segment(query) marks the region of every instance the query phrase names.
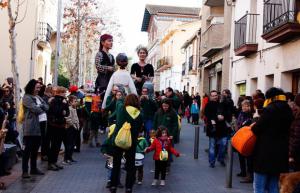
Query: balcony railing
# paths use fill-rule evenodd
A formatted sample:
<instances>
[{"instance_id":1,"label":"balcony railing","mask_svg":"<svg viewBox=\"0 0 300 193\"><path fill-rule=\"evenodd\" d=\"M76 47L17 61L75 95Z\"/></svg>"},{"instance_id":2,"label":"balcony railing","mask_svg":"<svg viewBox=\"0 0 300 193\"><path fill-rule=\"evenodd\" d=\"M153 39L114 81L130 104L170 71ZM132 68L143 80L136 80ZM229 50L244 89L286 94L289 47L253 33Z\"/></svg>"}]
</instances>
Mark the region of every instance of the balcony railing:
<instances>
[{"instance_id":1,"label":"balcony railing","mask_svg":"<svg viewBox=\"0 0 300 193\"><path fill-rule=\"evenodd\" d=\"M206 57L210 57L212 56L221 50L222 50L223 45L224 33L224 24L220 23L221 24L213 24L203 33L202 38L202 56Z\"/></svg>"},{"instance_id":2,"label":"balcony railing","mask_svg":"<svg viewBox=\"0 0 300 193\"><path fill-rule=\"evenodd\" d=\"M51 26L47 23L43 22L39 22L39 29L38 40L41 41L50 42L52 30Z\"/></svg>"},{"instance_id":3,"label":"balcony railing","mask_svg":"<svg viewBox=\"0 0 300 193\"><path fill-rule=\"evenodd\" d=\"M238 56L246 56L257 51L258 47L257 40L257 20L258 14L251 14L247 13L247 14L237 21L235 23L235 39L234 44L235 54Z\"/></svg>"},{"instance_id":4,"label":"balcony railing","mask_svg":"<svg viewBox=\"0 0 300 193\"><path fill-rule=\"evenodd\" d=\"M300 35L300 25L297 19L297 14L299 10L298 10L295 2L299 0L264 0L264 16L263 33L262 37L269 42L276 43L280 43Z\"/></svg>"},{"instance_id":5,"label":"balcony railing","mask_svg":"<svg viewBox=\"0 0 300 193\"><path fill-rule=\"evenodd\" d=\"M173 57L164 57L160 59L159 59L157 63L157 69L158 71L162 71L166 69L171 67L173 62Z\"/></svg>"}]
</instances>

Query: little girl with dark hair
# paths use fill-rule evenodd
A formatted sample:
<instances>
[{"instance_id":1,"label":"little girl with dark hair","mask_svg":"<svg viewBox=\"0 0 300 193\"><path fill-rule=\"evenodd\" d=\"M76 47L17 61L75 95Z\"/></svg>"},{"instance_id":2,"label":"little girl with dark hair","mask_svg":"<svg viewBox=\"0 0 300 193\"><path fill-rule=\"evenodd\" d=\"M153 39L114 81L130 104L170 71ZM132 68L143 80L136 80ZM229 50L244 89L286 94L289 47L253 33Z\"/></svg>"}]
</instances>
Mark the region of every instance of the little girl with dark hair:
<instances>
[{"instance_id":1,"label":"little girl with dark hair","mask_svg":"<svg viewBox=\"0 0 300 193\"><path fill-rule=\"evenodd\" d=\"M145 150L146 154L154 150L155 151L153 157L155 161L155 174L152 186L156 186L158 183L159 177L161 174L161 179L160 184L161 186L165 186L166 171L168 163L169 157L169 153L173 154L177 157L181 156L180 155L172 146L171 140L170 139L168 135L168 130L167 128L163 126L159 126L158 131L157 129L156 137L150 147Z\"/></svg>"}]
</instances>

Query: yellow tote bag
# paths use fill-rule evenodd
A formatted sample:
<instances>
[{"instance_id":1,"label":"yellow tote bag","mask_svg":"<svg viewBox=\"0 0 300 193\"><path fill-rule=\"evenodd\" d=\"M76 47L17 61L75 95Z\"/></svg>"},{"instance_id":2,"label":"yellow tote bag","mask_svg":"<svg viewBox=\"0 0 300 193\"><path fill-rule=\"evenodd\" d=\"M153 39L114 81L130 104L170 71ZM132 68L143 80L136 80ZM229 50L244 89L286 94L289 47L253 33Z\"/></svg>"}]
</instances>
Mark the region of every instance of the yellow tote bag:
<instances>
[{"instance_id":1,"label":"yellow tote bag","mask_svg":"<svg viewBox=\"0 0 300 193\"><path fill-rule=\"evenodd\" d=\"M19 106L19 110L17 116L17 121L19 124L23 123L23 122L25 118L24 112L24 108L22 100L20 100Z\"/></svg>"},{"instance_id":2,"label":"yellow tote bag","mask_svg":"<svg viewBox=\"0 0 300 193\"><path fill-rule=\"evenodd\" d=\"M131 127L130 123L126 122L125 122L120 130L119 130L117 135L115 139L115 144L116 146L126 150L130 148L132 145L131 131Z\"/></svg>"},{"instance_id":3,"label":"yellow tote bag","mask_svg":"<svg viewBox=\"0 0 300 193\"><path fill-rule=\"evenodd\" d=\"M112 137L111 136L114 132L116 125L117 124L112 124L109 128L108 138Z\"/></svg>"},{"instance_id":4,"label":"yellow tote bag","mask_svg":"<svg viewBox=\"0 0 300 193\"><path fill-rule=\"evenodd\" d=\"M180 131L182 127L181 118L178 114L178 118L177 116L178 120L178 128Z\"/></svg>"}]
</instances>

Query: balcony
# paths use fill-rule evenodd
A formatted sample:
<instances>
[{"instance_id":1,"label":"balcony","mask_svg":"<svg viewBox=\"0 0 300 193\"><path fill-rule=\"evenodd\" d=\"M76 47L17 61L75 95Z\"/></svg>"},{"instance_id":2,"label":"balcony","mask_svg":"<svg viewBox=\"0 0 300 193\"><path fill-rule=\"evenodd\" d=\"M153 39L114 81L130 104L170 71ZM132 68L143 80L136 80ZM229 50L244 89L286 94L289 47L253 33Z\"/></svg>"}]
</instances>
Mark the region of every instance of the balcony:
<instances>
[{"instance_id":1,"label":"balcony","mask_svg":"<svg viewBox=\"0 0 300 193\"><path fill-rule=\"evenodd\" d=\"M221 51L223 46L224 30L224 24L222 23L218 24L213 24L203 33L202 38L202 56L204 57L208 57L208 58L214 55L220 51Z\"/></svg>"},{"instance_id":2,"label":"balcony","mask_svg":"<svg viewBox=\"0 0 300 193\"><path fill-rule=\"evenodd\" d=\"M299 10L298 10L295 2L299 0L265 0L264 5L264 16L263 33L262 38L271 43L282 43L298 36L300 36L300 25L298 20L297 22L297 14Z\"/></svg>"},{"instance_id":3,"label":"balcony","mask_svg":"<svg viewBox=\"0 0 300 193\"><path fill-rule=\"evenodd\" d=\"M159 59L157 63L157 68L156 70L160 72L161 72L171 67L172 67L173 57L164 57L160 59Z\"/></svg>"},{"instance_id":4,"label":"balcony","mask_svg":"<svg viewBox=\"0 0 300 193\"><path fill-rule=\"evenodd\" d=\"M257 20L258 14L250 14L248 13L235 23L235 32L234 47L235 55L238 56L246 56L253 53L257 52L258 48L257 37Z\"/></svg>"},{"instance_id":5,"label":"balcony","mask_svg":"<svg viewBox=\"0 0 300 193\"><path fill-rule=\"evenodd\" d=\"M212 7L224 6L224 0L205 0L204 5Z\"/></svg>"},{"instance_id":6,"label":"balcony","mask_svg":"<svg viewBox=\"0 0 300 193\"><path fill-rule=\"evenodd\" d=\"M38 38L38 47L44 48L49 47L51 38L52 31L53 31L51 26L47 23L43 22L39 22L39 27L38 36L37 40Z\"/></svg>"}]
</instances>

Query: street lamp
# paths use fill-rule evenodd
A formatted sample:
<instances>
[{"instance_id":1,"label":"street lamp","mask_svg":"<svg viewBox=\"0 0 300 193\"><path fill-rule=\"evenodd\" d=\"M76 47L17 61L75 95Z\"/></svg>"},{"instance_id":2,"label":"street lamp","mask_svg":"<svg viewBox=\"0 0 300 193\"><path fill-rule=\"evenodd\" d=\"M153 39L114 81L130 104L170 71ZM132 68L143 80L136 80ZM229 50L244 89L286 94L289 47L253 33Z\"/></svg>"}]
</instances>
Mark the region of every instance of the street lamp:
<instances>
[{"instance_id":1,"label":"street lamp","mask_svg":"<svg viewBox=\"0 0 300 193\"><path fill-rule=\"evenodd\" d=\"M61 40L60 42L61 35L60 31L61 27L62 11L62 0L58 0L58 4L57 21L57 30L56 47L55 60L54 75L54 79L53 83L54 85L58 85L58 72L59 60L60 46Z\"/></svg>"}]
</instances>

